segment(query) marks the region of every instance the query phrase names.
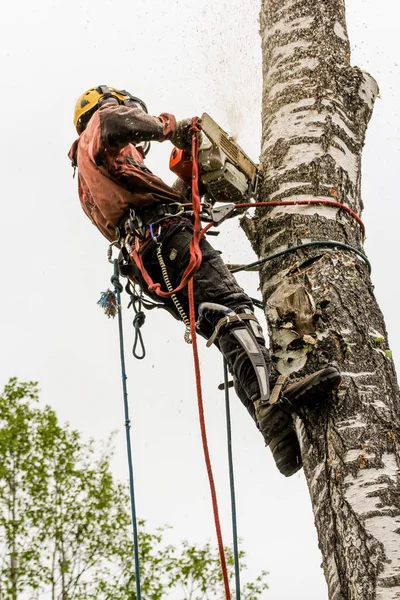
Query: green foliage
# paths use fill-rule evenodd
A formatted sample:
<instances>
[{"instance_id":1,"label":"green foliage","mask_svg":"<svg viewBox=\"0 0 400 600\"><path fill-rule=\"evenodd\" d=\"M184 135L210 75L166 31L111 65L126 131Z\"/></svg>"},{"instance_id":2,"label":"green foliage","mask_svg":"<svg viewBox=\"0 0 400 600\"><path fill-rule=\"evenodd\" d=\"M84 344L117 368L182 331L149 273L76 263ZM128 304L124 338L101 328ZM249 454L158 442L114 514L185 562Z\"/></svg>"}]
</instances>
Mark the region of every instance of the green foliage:
<instances>
[{"instance_id":1,"label":"green foliage","mask_svg":"<svg viewBox=\"0 0 400 600\"><path fill-rule=\"evenodd\" d=\"M218 551L207 544L203 547L194 546L183 540L181 552L176 557L176 549L172 548L171 574L169 587L181 591L182 595L180 600L217 600L225 598L223 587L222 573L220 568ZM265 580L267 574L264 570L254 582L245 584L241 590L241 596L243 600L259 600L260 596L268 587ZM225 553L230 581L234 582L234 557L231 548L225 548ZM240 550L239 557L242 569L246 567L243 562L244 552Z\"/></svg>"},{"instance_id":2,"label":"green foliage","mask_svg":"<svg viewBox=\"0 0 400 600\"><path fill-rule=\"evenodd\" d=\"M54 411L50 407L39 408L37 383L20 383L14 378L9 381L0 397L0 599L11 600L46 597L55 600L136 600L132 534L129 500L126 487L113 480L110 467L112 452L110 439L99 457L92 442L84 443L79 433L68 426L61 426ZM163 542L163 529L150 533L145 530L144 523L139 522L139 546L142 596L144 600L158 600L169 598L184 600L218 600L224 598L218 554L207 543L202 549L185 542L180 550ZM243 586L243 600L259 600L261 593L267 588L264 571L255 581ZM227 549L227 559L230 576L233 582L233 553Z\"/></svg>"}]
</instances>

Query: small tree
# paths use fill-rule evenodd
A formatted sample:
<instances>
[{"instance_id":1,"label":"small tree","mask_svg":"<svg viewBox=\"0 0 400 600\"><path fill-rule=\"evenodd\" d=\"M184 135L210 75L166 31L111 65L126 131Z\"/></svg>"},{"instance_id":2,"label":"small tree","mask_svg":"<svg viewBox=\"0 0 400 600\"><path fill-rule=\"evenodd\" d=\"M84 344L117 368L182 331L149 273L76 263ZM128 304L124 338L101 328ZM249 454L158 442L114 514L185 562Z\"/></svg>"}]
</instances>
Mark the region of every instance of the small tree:
<instances>
[{"instance_id":1,"label":"small tree","mask_svg":"<svg viewBox=\"0 0 400 600\"><path fill-rule=\"evenodd\" d=\"M112 453L110 440L98 458L93 442L84 443L79 433L66 426L61 426L53 410L46 406L43 410L37 405L38 393L36 383L21 383L11 378L0 398L0 588L2 600L22 598L40 598L41 594L51 595L52 600L107 600L136 600L134 557L128 494L125 487L113 479L110 468ZM141 569L141 586L143 597L156 600L172 597L179 591L184 594L184 600L218 600L224 597L218 554L207 544L203 549L185 542L181 550L163 543L162 528L153 534L145 531L144 522L139 522L139 549ZM243 587L243 600L257 600L266 587L264 571L254 582ZM228 565L233 580L233 555L227 548Z\"/></svg>"},{"instance_id":2,"label":"small tree","mask_svg":"<svg viewBox=\"0 0 400 600\"><path fill-rule=\"evenodd\" d=\"M36 399L36 389L34 384L17 384L15 380L11 380L0 397L0 543L0 583L3 595L13 599L18 597L20 591L27 588L36 589L40 586L41 545L43 537L37 518L36 501L40 500L44 487L44 470L42 466L42 455L39 442L42 436L41 432L46 429L48 413L39 411L31 406L30 400Z\"/></svg>"},{"instance_id":3,"label":"small tree","mask_svg":"<svg viewBox=\"0 0 400 600\"><path fill-rule=\"evenodd\" d=\"M175 558L171 571L172 575L170 585L184 593L185 600L223 600L225 596L223 586L223 581L218 552L208 544L203 547L192 545L184 541L182 550L179 556ZM241 591L241 600L258 600L263 592L268 588L265 579L267 572L263 571L254 582L245 584ZM225 548L225 553L230 581L234 576L234 555L230 548ZM240 551L239 557L243 566L244 551Z\"/></svg>"},{"instance_id":4,"label":"small tree","mask_svg":"<svg viewBox=\"0 0 400 600\"><path fill-rule=\"evenodd\" d=\"M95 459L93 443L83 444L78 433L67 427L61 427L53 410L48 407L41 409L36 405L38 399L36 383L19 383L12 378L0 398L0 515L1 565L0 580L2 588L12 599L17 598L22 591L42 589L46 584L50 586L52 598L68 599L77 595L81 598L92 597L86 590L88 581L97 583L109 569L119 544L128 544L129 516L125 488L113 481L109 468L111 455L109 446L99 459Z\"/></svg>"}]
</instances>

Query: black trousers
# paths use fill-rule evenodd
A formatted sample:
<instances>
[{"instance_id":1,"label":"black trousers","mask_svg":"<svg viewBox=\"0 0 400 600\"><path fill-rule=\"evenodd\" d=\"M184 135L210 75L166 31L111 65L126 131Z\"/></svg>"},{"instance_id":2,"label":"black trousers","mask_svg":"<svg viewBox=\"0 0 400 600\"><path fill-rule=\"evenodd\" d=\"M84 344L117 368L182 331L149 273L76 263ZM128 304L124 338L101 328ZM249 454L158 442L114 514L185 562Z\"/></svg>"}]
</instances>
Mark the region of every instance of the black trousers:
<instances>
[{"instance_id":1,"label":"black trousers","mask_svg":"<svg viewBox=\"0 0 400 600\"><path fill-rule=\"evenodd\" d=\"M202 263L194 278L194 296L196 315L197 317L199 305L203 302L211 302L224 305L239 313L246 308L253 312L253 304L249 297L239 285L234 277L225 266L218 251L214 249L204 237L199 245L202 251ZM260 396L257 378L250 360L244 350L232 335L229 328L225 326L215 343L226 359L230 373L234 376L235 391L254 419L253 402ZM192 223L185 219L180 219L161 230L158 240L162 245L162 254L172 286L177 287L190 260L190 245L193 229ZM158 246L152 239L145 248L142 254L143 263L153 281L161 283L163 291L167 290L162 274L156 251ZM166 305L180 318L171 298L162 299L153 292L150 292L143 278L138 276L139 283L145 294L158 302L162 301ZM210 337L220 316L216 316L215 319L202 319L199 332L206 340ZM186 287L176 295L188 316L189 314L188 291ZM257 338L269 369L271 369L271 361L263 338Z\"/></svg>"}]
</instances>

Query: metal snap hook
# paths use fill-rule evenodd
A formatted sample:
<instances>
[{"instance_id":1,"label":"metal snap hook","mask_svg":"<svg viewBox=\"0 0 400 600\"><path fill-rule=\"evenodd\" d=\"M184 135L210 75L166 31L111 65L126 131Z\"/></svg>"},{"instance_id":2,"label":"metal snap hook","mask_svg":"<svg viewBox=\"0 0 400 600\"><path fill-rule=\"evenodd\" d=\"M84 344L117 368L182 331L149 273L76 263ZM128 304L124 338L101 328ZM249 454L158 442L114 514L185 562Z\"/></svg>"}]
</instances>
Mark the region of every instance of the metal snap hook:
<instances>
[{"instance_id":1,"label":"metal snap hook","mask_svg":"<svg viewBox=\"0 0 400 600\"><path fill-rule=\"evenodd\" d=\"M170 203L168 206L169 210L172 206L176 207L176 212L171 212L165 213L164 217L173 217L181 215L184 211L184 206L180 203L176 202L174 203Z\"/></svg>"},{"instance_id":2,"label":"metal snap hook","mask_svg":"<svg viewBox=\"0 0 400 600\"><path fill-rule=\"evenodd\" d=\"M159 236L160 236L161 231L161 227L159 223L158 226L158 232L155 236L153 229L154 224L152 223L151 222L149 226L151 238L156 242L157 241Z\"/></svg>"}]
</instances>

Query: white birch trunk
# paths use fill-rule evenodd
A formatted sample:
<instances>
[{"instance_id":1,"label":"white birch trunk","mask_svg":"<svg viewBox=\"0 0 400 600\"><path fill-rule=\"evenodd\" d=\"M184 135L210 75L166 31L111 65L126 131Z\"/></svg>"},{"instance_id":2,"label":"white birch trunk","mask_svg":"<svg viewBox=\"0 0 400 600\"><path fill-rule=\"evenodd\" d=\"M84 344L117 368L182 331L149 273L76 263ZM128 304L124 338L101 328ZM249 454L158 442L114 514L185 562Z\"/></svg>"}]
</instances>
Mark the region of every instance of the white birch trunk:
<instances>
[{"instance_id":1,"label":"white birch trunk","mask_svg":"<svg viewBox=\"0 0 400 600\"><path fill-rule=\"evenodd\" d=\"M302 375L332 363L343 372L344 380L336 396L329 404L307 415L303 423L298 420L304 467L312 502L330 600L400 600L400 514L399 447L400 413L398 390L383 318L375 299L366 262L350 251L318 247L302 250L266 264L260 273L262 293L270 331L272 357L280 373ZM350 49L346 29L344 0L262 0L261 29L263 57L263 109L262 162L265 174L259 201L318 198L345 203L360 215L362 209L360 186L362 146L378 88L371 76L350 65ZM361 226L346 212L327 206L283 206L258 211L254 219L245 219L243 225L258 255L263 257L290 246L316 240L335 240L363 250Z\"/></svg>"}]
</instances>

